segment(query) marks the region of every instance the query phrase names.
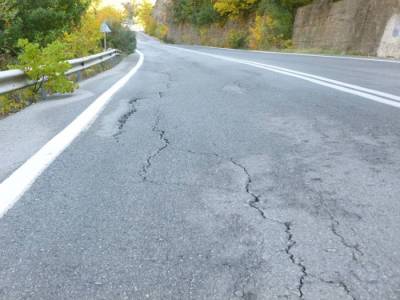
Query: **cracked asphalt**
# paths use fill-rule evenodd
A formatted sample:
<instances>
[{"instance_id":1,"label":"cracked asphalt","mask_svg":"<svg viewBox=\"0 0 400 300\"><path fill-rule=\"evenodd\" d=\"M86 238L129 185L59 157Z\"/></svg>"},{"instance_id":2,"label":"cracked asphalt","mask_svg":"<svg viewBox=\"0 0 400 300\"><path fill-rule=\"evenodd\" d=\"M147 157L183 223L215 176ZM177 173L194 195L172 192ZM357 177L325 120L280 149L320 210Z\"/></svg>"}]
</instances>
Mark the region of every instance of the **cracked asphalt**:
<instances>
[{"instance_id":1,"label":"cracked asphalt","mask_svg":"<svg viewBox=\"0 0 400 300\"><path fill-rule=\"evenodd\" d=\"M139 48L145 55L145 63L138 73L115 97L92 127L78 138L38 179L32 187L0 221L0 299L341 299L400 299L400 200L400 121L398 109L280 74L182 51L169 47L143 35L139 35ZM185 46L193 49L269 63L368 87L399 94L400 64L257 53Z\"/></svg>"}]
</instances>

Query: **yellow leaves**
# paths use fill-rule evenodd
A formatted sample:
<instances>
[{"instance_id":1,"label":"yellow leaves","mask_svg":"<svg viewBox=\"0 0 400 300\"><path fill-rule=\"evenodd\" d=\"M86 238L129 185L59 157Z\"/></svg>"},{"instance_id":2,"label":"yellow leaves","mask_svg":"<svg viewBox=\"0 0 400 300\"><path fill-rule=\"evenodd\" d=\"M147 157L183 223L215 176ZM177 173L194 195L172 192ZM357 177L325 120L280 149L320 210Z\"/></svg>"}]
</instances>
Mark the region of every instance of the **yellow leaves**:
<instances>
[{"instance_id":1,"label":"yellow leaves","mask_svg":"<svg viewBox=\"0 0 400 300\"><path fill-rule=\"evenodd\" d=\"M216 0L214 4L214 8L220 15L233 17L237 17L240 13L242 11L246 10L250 8L255 4L256 4L257 0Z\"/></svg>"},{"instance_id":2,"label":"yellow leaves","mask_svg":"<svg viewBox=\"0 0 400 300\"><path fill-rule=\"evenodd\" d=\"M95 15L96 19L100 24L103 22L122 23L124 19L124 15L123 12L111 6L106 6L102 8L95 11Z\"/></svg>"},{"instance_id":3,"label":"yellow leaves","mask_svg":"<svg viewBox=\"0 0 400 300\"><path fill-rule=\"evenodd\" d=\"M88 11L82 20L80 27L75 29L74 32L64 35L63 41L68 45L68 49L71 53L71 57L81 57L85 56L99 52L100 48L99 46L102 35L99 30L100 26L100 20L96 19L95 15Z\"/></svg>"},{"instance_id":4,"label":"yellow leaves","mask_svg":"<svg viewBox=\"0 0 400 300\"><path fill-rule=\"evenodd\" d=\"M81 57L100 52L101 50L101 42L103 38L103 35L100 31L101 22L117 23L121 23L124 18L123 12L110 6L106 6L99 9L94 7L86 12L86 13L82 18L80 26L71 33L66 33L63 38L63 42L68 45L68 50L71 54L72 57Z\"/></svg>"},{"instance_id":5,"label":"yellow leaves","mask_svg":"<svg viewBox=\"0 0 400 300\"><path fill-rule=\"evenodd\" d=\"M153 5L150 1L146 0L144 0L138 7L138 11L137 15L139 23L143 26L145 32L150 35L155 36L159 38L164 40L167 38L168 32L168 27L165 25L159 24L153 16Z\"/></svg>"},{"instance_id":6,"label":"yellow leaves","mask_svg":"<svg viewBox=\"0 0 400 300\"><path fill-rule=\"evenodd\" d=\"M256 18L254 24L250 29L250 33L249 46L252 49L256 49L260 48L263 43L265 39L266 31L265 33L266 29L267 28L272 26L274 21L273 21L271 17L267 16L256 16Z\"/></svg>"},{"instance_id":7,"label":"yellow leaves","mask_svg":"<svg viewBox=\"0 0 400 300\"><path fill-rule=\"evenodd\" d=\"M272 17L268 15L266 16L256 16L254 24L250 29L249 48L254 49L289 48L291 45L291 40L285 39L283 35L275 33L275 29L280 23Z\"/></svg>"},{"instance_id":8,"label":"yellow leaves","mask_svg":"<svg viewBox=\"0 0 400 300\"><path fill-rule=\"evenodd\" d=\"M153 10L153 6L151 2L147 0L144 0L138 7L138 11L137 16L139 21L142 26L144 26L149 23L149 19L153 18L152 15Z\"/></svg>"},{"instance_id":9,"label":"yellow leaves","mask_svg":"<svg viewBox=\"0 0 400 300\"><path fill-rule=\"evenodd\" d=\"M164 41L167 39L169 30L168 26L167 26L163 24L159 24L157 27L155 36Z\"/></svg>"}]
</instances>

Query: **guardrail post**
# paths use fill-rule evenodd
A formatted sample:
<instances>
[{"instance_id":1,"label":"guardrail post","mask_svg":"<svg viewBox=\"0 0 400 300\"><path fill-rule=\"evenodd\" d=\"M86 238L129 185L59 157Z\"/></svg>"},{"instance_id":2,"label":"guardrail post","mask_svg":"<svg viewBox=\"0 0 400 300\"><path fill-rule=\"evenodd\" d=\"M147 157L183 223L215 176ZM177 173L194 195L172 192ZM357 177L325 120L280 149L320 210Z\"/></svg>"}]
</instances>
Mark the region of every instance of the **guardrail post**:
<instances>
[{"instance_id":1,"label":"guardrail post","mask_svg":"<svg viewBox=\"0 0 400 300\"><path fill-rule=\"evenodd\" d=\"M82 72L80 69L77 73L77 82L80 82L82 79Z\"/></svg>"},{"instance_id":2,"label":"guardrail post","mask_svg":"<svg viewBox=\"0 0 400 300\"><path fill-rule=\"evenodd\" d=\"M43 87L41 87L40 90L41 97L43 100L47 99L47 92L45 88Z\"/></svg>"}]
</instances>

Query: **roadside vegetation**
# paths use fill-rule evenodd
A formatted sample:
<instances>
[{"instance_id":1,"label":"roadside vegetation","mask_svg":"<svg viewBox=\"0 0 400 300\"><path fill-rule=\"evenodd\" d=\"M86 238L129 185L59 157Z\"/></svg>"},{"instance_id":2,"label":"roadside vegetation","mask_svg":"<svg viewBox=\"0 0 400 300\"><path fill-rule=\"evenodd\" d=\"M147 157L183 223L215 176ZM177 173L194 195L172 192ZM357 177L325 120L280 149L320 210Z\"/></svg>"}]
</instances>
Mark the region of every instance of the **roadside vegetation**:
<instances>
[{"instance_id":1,"label":"roadside vegetation","mask_svg":"<svg viewBox=\"0 0 400 300\"><path fill-rule=\"evenodd\" d=\"M171 23L173 26L188 25L196 29L200 37L201 44L234 48L269 49L287 49L292 47L291 37L296 9L301 6L309 4L313 0L177 0L172 2L170 13L172 17ZM142 11L145 16L142 20L146 32L164 40L169 36L167 34L169 29L166 24L158 24L149 11L150 2L142 5ZM222 31L221 28L225 28L227 32L224 36L214 37L211 32L214 27L218 29L213 31Z\"/></svg>"},{"instance_id":2,"label":"roadside vegetation","mask_svg":"<svg viewBox=\"0 0 400 300\"><path fill-rule=\"evenodd\" d=\"M78 85L64 74L70 67L66 60L90 55L103 51L103 35L100 31L101 22L107 22L112 31L108 37L108 47L118 49L126 53L132 53L136 47L136 35L123 24L132 17L132 7L128 2L123 11L110 6L104 7L99 6L100 0L0 0L0 70L15 69L23 70L31 80L39 80L39 83L30 88L7 95L0 96L0 115L5 115L17 111L38 100L39 90L43 88L50 93L71 93ZM46 82L40 81L46 77Z\"/></svg>"}]
</instances>

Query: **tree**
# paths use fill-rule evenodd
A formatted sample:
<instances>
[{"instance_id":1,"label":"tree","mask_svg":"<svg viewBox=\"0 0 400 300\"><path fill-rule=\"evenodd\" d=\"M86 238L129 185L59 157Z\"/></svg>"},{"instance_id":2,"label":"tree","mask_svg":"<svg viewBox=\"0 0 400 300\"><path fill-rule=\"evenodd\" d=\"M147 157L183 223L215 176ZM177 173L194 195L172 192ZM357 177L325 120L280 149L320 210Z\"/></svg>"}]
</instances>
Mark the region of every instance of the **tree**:
<instances>
[{"instance_id":1,"label":"tree","mask_svg":"<svg viewBox=\"0 0 400 300\"><path fill-rule=\"evenodd\" d=\"M219 13L224 16L237 17L241 12L245 12L252 8L259 1L257 0L216 0L214 6L215 10Z\"/></svg>"},{"instance_id":2,"label":"tree","mask_svg":"<svg viewBox=\"0 0 400 300\"><path fill-rule=\"evenodd\" d=\"M148 0L143 0L143 2L139 5L138 9L138 13L137 15L139 22L144 28L145 32L151 35L155 35L157 28L157 23L152 14L153 12L153 4Z\"/></svg>"},{"instance_id":3,"label":"tree","mask_svg":"<svg viewBox=\"0 0 400 300\"><path fill-rule=\"evenodd\" d=\"M0 8L1 12L0 15L1 19L0 26L0 48L3 52L7 49L16 47L18 39L25 38L42 46L49 44L79 24L81 17L90 3L90 0L1 0Z\"/></svg>"},{"instance_id":4,"label":"tree","mask_svg":"<svg viewBox=\"0 0 400 300\"><path fill-rule=\"evenodd\" d=\"M63 42L67 45L67 48L70 53L72 57L82 57L99 52L100 52L101 48L101 41L103 37L99 29L100 27L100 21L96 19L96 17L92 11L89 11L82 17L81 24L74 29L71 33L65 33L63 38Z\"/></svg>"},{"instance_id":5,"label":"tree","mask_svg":"<svg viewBox=\"0 0 400 300\"><path fill-rule=\"evenodd\" d=\"M173 2L172 8L175 21L178 23L190 22L192 24L199 26L206 25L214 22L218 20L219 15L214 8L213 2L209 0L178 0Z\"/></svg>"},{"instance_id":6,"label":"tree","mask_svg":"<svg viewBox=\"0 0 400 300\"><path fill-rule=\"evenodd\" d=\"M127 20L132 22L137 13L137 5L135 1L129 1L131 2L126 2L122 4L124 9L124 14Z\"/></svg>"}]
</instances>

